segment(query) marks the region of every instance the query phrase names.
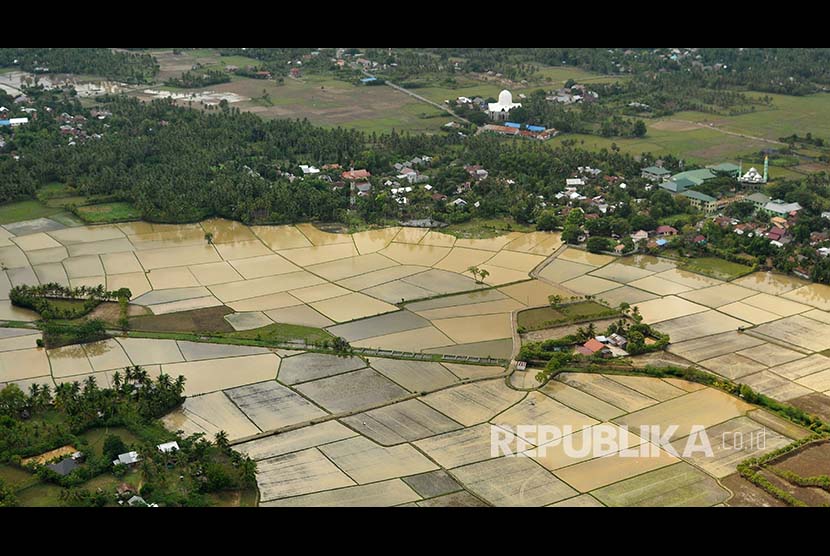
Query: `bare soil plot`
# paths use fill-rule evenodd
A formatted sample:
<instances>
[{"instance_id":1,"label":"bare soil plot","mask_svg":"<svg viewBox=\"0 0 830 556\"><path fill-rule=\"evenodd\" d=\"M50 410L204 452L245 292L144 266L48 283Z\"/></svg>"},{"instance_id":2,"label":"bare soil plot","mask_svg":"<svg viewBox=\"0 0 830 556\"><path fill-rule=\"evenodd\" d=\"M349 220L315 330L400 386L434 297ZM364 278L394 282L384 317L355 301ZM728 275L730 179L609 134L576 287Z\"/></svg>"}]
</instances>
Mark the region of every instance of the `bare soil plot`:
<instances>
[{"instance_id":1,"label":"bare soil plot","mask_svg":"<svg viewBox=\"0 0 830 556\"><path fill-rule=\"evenodd\" d=\"M449 337L457 344L492 340L511 337L512 333L512 322L509 314L502 313L498 314L440 319L432 321L433 325Z\"/></svg>"},{"instance_id":2,"label":"bare soil plot","mask_svg":"<svg viewBox=\"0 0 830 556\"><path fill-rule=\"evenodd\" d=\"M706 429L707 436L712 450L712 455L696 451L689 454L683 454L685 444L685 440L677 440L671 444L686 460L719 479L736 472L738 464L747 458L760 456L790 444L792 440L769 429L747 417L739 417Z\"/></svg>"},{"instance_id":3,"label":"bare soil plot","mask_svg":"<svg viewBox=\"0 0 830 556\"><path fill-rule=\"evenodd\" d=\"M710 388L706 388L667 401L615 419L615 423L629 426L630 430L639 435L640 426L659 426L661 433L669 432L672 425L678 426L670 439L682 438L689 435L692 426L699 425L705 427L709 427L742 415L754 407L737 398Z\"/></svg>"},{"instance_id":4,"label":"bare soil plot","mask_svg":"<svg viewBox=\"0 0 830 556\"><path fill-rule=\"evenodd\" d=\"M444 495L462 490L462 487L443 469L434 471L408 477L402 480L417 492L421 496L425 498L430 498Z\"/></svg>"},{"instance_id":5,"label":"bare soil plot","mask_svg":"<svg viewBox=\"0 0 830 556\"><path fill-rule=\"evenodd\" d=\"M154 290L181 288L199 287L200 283L192 274L187 267L174 267L170 268L157 269L147 273L147 277L151 284Z\"/></svg>"},{"instance_id":6,"label":"bare soil plot","mask_svg":"<svg viewBox=\"0 0 830 556\"><path fill-rule=\"evenodd\" d=\"M453 341L442 332L433 326L427 327L363 339L351 343L356 347L362 347L415 352L420 352L435 349L440 353L444 353L447 348L443 346L454 346Z\"/></svg>"},{"instance_id":7,"label":"bare soil plot","mask_svg":"<svg viewBox=\"0 0 830 556\"><path fill-rule=\"evenodd\" d=\"M227 306L234 311L243 312L256 311L260 310L266 312L273 310L296 306L301 303L298 299L286 292L279 292L272 294L268 294L261 296L244 299L233 302L228 302Z\"/></svg>"},{"instance_id":8,"label":"bare soil plot","mask_svg":"<svg viewBox=\"0 0 830 556\"><path fill-rule=\"evenodd\" d=\"M162 368L164 372L172 377L183 375L186 379L185 394L191 396L264 381L276 378L280 360L275 354L263 354L237 357L230 359L219 359L168 364L164 364Z\"/></svg>"},{"instance_id":9,"label":"bare soil plot","mask_svg":"<svg viewBox=\"0 0 830 556\"><path fill-rule=\"evenodd\" d=\"M32 267L39 280L42 284L53 283L58 283L69 287L69 281L63 266L59 263L46 263L48 264L36 265Z\"/></svg>"},{"instance_id":10,"label":"bare soil plot","mask_svg":"<svg viewBox=\"0 0 830 556\"><path fill-rule=\"evenodd\" d=\"M807 285L784 294L782 295L786 298L812 306L825 311L830 311L830 286L815 283Z\"/></svg>"},{"instance_id":11,"label":"bare soil plot","mask_svg":"<svg viewBox=\"0 0 830 556\"><path fill-rule=\"evenodd\" d=\"M760 324L769 322L781 318L780 315L740 302L736 302L725 305L718 308L719 311L736 318L743 320L752 324Z\"/></svg>"},{"instance_id":12,"label":"bare soil plot","mask_svg":"<svg viewBox=\"0 0 830 556\"><path fill-rule=\"evenodd\" d=\"M68 251L63 247L55 247L57 248L44 249L28 252L27 257L31 265L38 265L50 263L59 263L68 257ZM90 257L95 255L86 255Z\"/></svg>"},{"instance_id":13,"label":"bare soil plot","mask_svg":"<svg viewBox=\"0 0 830 556\"><path fill-rule=\"evenodd\" d=\"M435 390L459 381L459 378L440 363L378 358L370 358L370 366L398 384L414 393Z\"/></svg>"},{"instance_id":14,"label":"bare soil plot","mask_svg":"<svg viewBox=\"0 0 830 556\"><path fill-rule=\"evenodd\" d=\"M716 308L745 299L746 298L757 295L756 291L736 285L731 282L700 289L681 293L679 296L690 301L712 308Z\"/></svg>"},{"instance_id":15,"label":"bare soil plot","mask_svg":"<svg viewBox=\"0 0 830 556\"><path fill-rule=\"evenodd\" d=\"M572 295L562 288L559 288L536 279L499 288L499 291L524 304L531 307L536 306L543 306L549 304L549 297L552 295L560 295L565 298Z\"/></svg>"},{"instance_id":16,"label":"bare soil plot","mask_svg":"<svg viewBox=\"0 0 830 556\"><path fill-rule=\"evenodd\" d=\"M483 303L500 300L504 300L508 297L496 289L486 289L488 290L475 291L464 293L433 299L415 302L407 304L407 309L414 312L421 312L440 308L453 307L471 304Z\"/></svg>"},{"instance_id":17,"label":"bare soil plot","mask_svg":"<svg viewBox=\"0 0 830 556\"><path fill-rule=\"evenodd\" d=\"M383 446L391 446L459 429L461 425L452 420L416 399L411 399L349 417L343 418L343 422L364 436Z\"/></svg>"},{"instance_id":18,"label":"bare soil plot","mask_svg":"<svg viewBox=\"0 0 830 556\"><path fill-rule=\"evenodd\" d=\"M748 335L734 332L725 333L698 339L676 343L673 341L669 347L669 351L691 361L697 362L742 350L750 351L763 344L763 340L758 339Z\"/></svg>"},{"instance_id":19,"label":"bare soil plot","mask_svg":"<svg viewBox=\"0 0 830 556\"><path fill-rule=\"evenodd\" d=\"M610 423L602 423L601 425L593 426L564 435L550 442L545 442L540 445L531 456L537 462L549 470L554 471L596 458L615 454L622 450L628 450L637 451L639 446L645 442L642 438L619 427ZM614 442L604 442L603 438L610 438Z\"/></svg>"},{"instance_id":20,"label":"bare soil plot","mask_svg":"<svg viewBox=\"0 0 830 556\"><path fill-rule=\"evenodd\" d=\"M266 436L235 445L234 449L258 461L293 452L299 451L351 437L358 434L336 421L332 420L317 424L274 435Z\"/></svg>"},{"instance_id":21,"label":"bare soil plot","mask_svg":"<svg viewBox=\"0 0 830 556\"><path fill-rule=\"evenodd\" d=\"M356 483L340 470L316 448L309 449L279 456L258 462L257 480L262 502L355 485Z\"/></svg>"},{"instance_id":22,"label":"bare soil plot","mask_svg":"<svg viewBox=\"0 0 830 556\"><path fill-rule=\"evenodd\" d=\"M655 277L672 281L688 287L692 289L699 289L723 284L723 281L675 268L654 275Z\"/></svg>"},{"instance_id":23,"label":"bare soil plot","mask_svg":"<svg viewBox=\"0 0 830 556\"><path fill-rule=\"evenodd\" d=\"M492 448L492 426L486 423L426 438L412 443L443 467L449 469L497 457L498 453L494 454ZM506 431L500 433L505 438L516 439L513 435Z\"/></svg>"},{"instance_id":24,"label":"bare soil plot","mask_svg":"<svg viewBox=\"0 0 830 556\"><path fill-rule=\"evenodd\" d=\"M349 342L377 336L397 333L429 326L429 321L407 310L396 311L396 312L360 320L340 325L331 326L328 331L336 336L344 337Z\"/></svg>"},{"instance_id":25,"label":"bare soil plot","mask_svg":"<svg viewBox=\"0 0 830 556\"><path fill-rule=\"evenodd\" d=\"M788 507L787 504L769 494L765 491L746 480L737 473L724 478L720 481L723 486L731 491L733 496L724 504L729 507Z\"/></svg>"},{"instance_id":26,"label":"bare soil plot","mask_svg":"<svg viewBox=\"0 0 830 556\"><path fill-rule=\"evenodd\" d=\"M578 373L562 373L557 376L558 380L612 404L626 411L636 411L656 404L657 400L649 397L620 383L601 375Z\"/></svg>"},{"instance_id":27,"label":"bare soil plot","mask_svg":"<svg viewBox=\"0 0 830 556\"><path fill-rule=\"evenodd\" d=\"M635 266L622 264L615 262L591 272L590 275L615 281L621 283L625 283L644 278L653 274L653 272L648 270L639 268Z\"/></svg>"},{"instance_id":28,"label":"bare soil plot","mask_svg":"<svg viewBox=\"0 0 830 556\"><path fill-rule=\"evenodd\" d=\"M306 353L286 358L281 361L280 372L278 378L280 382L290 385L353 371L368 366L364 360L356 356L342 357L319 353Z\"/></svg>"},{"instance_id":29,"label":"bare soil plot","mask_svg":"<svg viewBox=\"0 0 830 556\"><path fill-rule=\"evenodd\" d=\"M332 413L359 411L404 398L408 395L408 392L382 375L371 369L364 369L300 384L296 389L305 396Z\"/></svg>"},{"instance_id":30,"label":"bare soil plot","mask_svg":"<svg viewBox=\"0 0 830 556\"><path fill-rule=\"evenodd\" d=\"M226 390L225 393L244 414L262 430L273 430L318 418L326 415L326 413L289 388L274 381L263 382Z\"/></svg>"},{"instance_id":31,"label":"bare soil plot","mask_svg":"<svg viewBox=\"0 0 830 556\"><path fill-rule=\"evenodd\" d=\"M215 434L224 429L231 441L257 434L260 430L221 392L215 392L200 396L188 397L180 408L165 416L162 420L166 428L170 430L183 430L188 435L202 432L206 434L207 439L212 440Z\"/></svg>"},{"instance_id":32,"label":"bare soil plot","mask_svg":"<svg viewBox=\"0 0 830 556\"><path fill-rule=\"evenodd\" d=\"M47 357L46 350L39 348L21 350L4 352L0 352L0 381L5 382L11 382L38 377L50 375L50 361Z\"/></svg>"},{"instance_id":33,"label":"bare soil plot","mask_svg":"<svg viewBox=\"0 0 830 556\"><path fill-rule=\"evenodd\" d=\"M604 507L604 505L588 494L584 494L549 505L549 507Z\"/></svg>"},{"instance_id":34,"label":"bare soil plot","mask_svg":"<svg viewBox=\"0 0 830 556\"><path fill-rule=\"evenodd\" d=\"M73 445L66 445L43 453L37 456L20 459L20 464L24 466L30 464L30 463L45 464L76 452L77 450Z\"/></svg>"},{"instance_id":35,"label":"bare soil plot","mask_svg":"<svg viewBox=\"0 0 830 556\"><path fill-rule=\"evenodd\" d=\"M658 378L638 376L614 375L603 375L611 380L618 382L649 397L662 402L680 396L687 392Z\"/></svg>"},{"instance_id":36,"label":"bare soil plot","mask_svg":"<svg viewBox=\"0 0 830 556\"><path fill-rule=\"evenodd\" d=\"M394 238L398 233L401 228L395 227L385 228L355 233L351 236L354 242L361 255L369 253L374 253L386 247Z\"/></svg>"},{"instance_id":37,"label":"bare soil plot","mask_svg":"<svg viewBox=\"0 0 830 556\"><path fill-rule=\"evenodd\" d=\"M454 247L441 260L434 264L434 268L455 272L460 274L466 272L470 266L479 266L493 257L493 252L484 250L459 247Z\"/></svg>"},{"instance_id":38,"label":"bare soil plot","mask_svg":"<svg viewBox=\"0 0 830 556\"><path fill-rule=\"evenodd\" d=\"M376 253L362 255L309 266L306 269L311 272L333 282L338 282L343 279L380 270L387 268L398 266L398 263L388 258Z\"/></svg>"},{"instance_id":39,"label":"bare soil plot","mask_svg":"<svg viewBox=\"0 0 830 556\"><path fill-rule=\"evenodd\" d=\"M443 270L433 269L428 271L407 277L402 279L403 281L432 291L439 294L447 294L464 292L485 287L484 285L476 283L472 278Z\"/></svg>"},{"instance_id":40,"label":"bare soil plot","mask_svg":"<svg viewBox=\"0 0 830 556\"><path fill-rule=\"evenodd\" d=\"M743 303L747 304L780 316L790 316L811 310L809 306L788 300L782 297L761 293L754 296L744 299Z\"/></svg>"},{"instance_id":41,"label":"bare soil plot","mask_svg":"<svg viewBox=\"0 0 830 556\"><path fill-rule=\"evenodd\" d=\"M295 289L324 283L324 280L305 271L298 271L280 275L276 277L271 276L254 279L216 285L210 287L210 292L223 302L230 302L284 292Z\"/></svg>"},{"instance_id":42,"label":"bare soil plot","mask_svg":"<svg viewBox=\"0 0 830 556\"><path fill-rule=\"evenodd\" d=\"M423 288L400 280L396 280L362 290L362 292L366 294L391 304L403 303L410 300L415 300L434 296L435 292Z\"/></svg>"},{"instance_id":43,"label":"bare soil plot","mask_svg":"<svg viewBox=\"0 0 830 556\"><path fill-rule=\"evenodd\" d=\"M773 343L765 343L737 352L738 354L749 358L759 362L766 366L770 367L786 363L804 357L804 354L786 348Z\"/></svg>"},{"instance_id":44,"label":"bare soil plot","mask_svg":"<svg viewBox=\"0 0 830 556\"><path fill-rule=\"evenodd\" d=\"M580 492L586 492L657 469L670 465L680 460L663 450L659 450L656 457L652 455L636 456L625 456L621 454L613 454L590 460L557 470L553 473L558 477Z\"/></svg>"},{"instance_id":45,"label":"bare soil plot","mask_svg":"<svg viewBox=\"0 0 830 556\"><path fill-rule=\"evenodd\" d=\"M764 370L750 375L742 376L740 382L749 386L755 391L759 392L779 401L786 401L811 393L810 389L800 385L788 379L784 378L768 370Z\"/></svg>"},{"instance_id":46,"label":"bare soil plot","mask_svg":"<svg viewBox=\"0 0 830 556\"><path fill-rule=\"evenodd\" d=\"M408 265L397 266L375 271L345 279L339 282L340 285L349 289L358 291L363 290L429 270L429 267Z\"/></svg>"},{"instance_id":47,"label":"bare soil plot","mask_svg":"<svg viewBox=\"0 0 830 556\"><path fill-rule=\"evenodd\" d=\"M505 359L509 358L512 353L512 338L506 338L506 339L477 342L425 349L421 350L427 353L438 353L452 355L457 355L475 357L485 357Z\"/></svg>"},{"instance_id":48,"label":"bare soil plot","mask_svg":"<svg viewBox=\"0 0 830 556\"><path fill-rule=\"evenodd\" d=\"M178 340L177 344L186 361L194 361L261 354L269 353L268 349L263 347L195 342Z\"/></svg>"},{"instance_id":49,"label":"bare soil plot","mask_svg":"<svg viewBox=\"0 0 830 556\"><path fill-rule=\"evenodd\" d=\"M624 410L613 405L603 400L557 380L552 380L543 387L541 391L564 404L582 413L590 416L601 421L605 421L624 414Z\"/></svg>"},{"instance_id":50,"label":"bare soil plot","mask_svg":"<svg viewBox=\"0 0 830 556\"><path fill-rule=\"evenodd\" d=\"M563 431L567 428L575 432L595 424L597 420L574 410L559 402L539 392L530 392L524 399L492 419L492 423L512 432L529 443L536 444L540 441L533 432L530 436L516 428L527 424L555 426ZM554 437L547 439L554 442L558 437Z\"/></svg>"},{"instance_id":51,"label":"bare soil plot","mask_svg":"<svg viewBox=\"0 0 830 556\"><path fill-rule=\"evenodd\" d=\"M500 375L506 372L505 367L454 363L444 362L443 366L450 370L454 374L459 377L465 379L473 379Z\"/></svg>"},{"instance_id":52,"label":"bare soil plot","mask_svg":"<svg viewBox=\"0 0 830 556\"><path fill-rule=\"evenodd\" d=\"M594 295L606 291L617 288L619 284L610 280L606 280L602 278L586 275L565 282L561 285L571 290L586 295Z\"/></svg>"},{"instance_id":53,"label":"bare soil plot","mask_svg":"<svg viewBox=\"0 0 830 556\"><path fill-rule=\"evenodd\" d=\"M529 458L517 457L503 457L458 468L453 471L453 475L470 491L495 506L543 506L577 495L574 490Z\"/></svg>"},{"instance_id":54,"label":"bare soil plot","mask_svg":"<svg viewBox=\"0 0 830 556\"><path fill-rule=\"evenodd\" d=\"M399 310L395 306L373 298L361 293L352 293L345 295L311 303L310 305L316 310L336 322L344 322Z\"/></svg>"},{"instance_id":55,"label":"bare soil plot","mask_svg":"<svg viewBox=\"0 0 830 556\"><path fill-rule=\"evenodd\" d=\"M51 369L52 375L56 377L63 377L82 374L87 374L93 371L82 345L71 345L46 351Z\"/></svg>"},{"instance_id":56,"label":"bare soil plot","mask_svg":"<svg viewBox=\"0 0 830 556\"><path fill-rule=\"evenodd\" d=\"M641 302L655 299L658 295L628 286L624 286L596 294L598 298L602 300L612 307L617 307L624 302L632 306L636 305Z\"/></svg>"},{"instance_id":57,"label":"bare soil plot","mask_svg":"<svg viewBox=\"0 0 830 556\"><path fill-rule=\"evenodd\" d=\"M358 483L363 484L405 476L418 474L438 469L436 465L414 448L407 444L390 447L383 447L362 436L358 436L322 446L317 448L322 452L342 470Z\"/></svg>"},{"instance_id":58,"label":"bare soil plot","mask_svg":"<svg viewBox=\"0 0 830 556\"><path fill-rule=\"evenodd\" d=\"M818 352L830 348L830 324L825 324L801 315L784 318L773 323L760 325L755 329L758 333L775 339L782 343L799 347L812 351Z\"/></svg>"},{"instance_id":59,"label":"bare soil plot","mask_svg":"<svg viewBox=\"0 0 830 556\"><path fill-rule=\"evenodd\" d=\"M101 260L106 274L110 276L116 274L136 273L144 271L135 255L131 250L126 252L112 253L100 255Z\"/></svg>"},{"instance_id":60,"label":"bare soil plot","mask_svg":"<svg viewBox=\"0 0 830 556\"><path fill-rule=\"evenodd\" d=\"M267 507L382 507L394 506L416 501L421 498L399 478L367 485L353 486L269 502L260 505Z\"/></svg>"},{"instance_id":61,"label":"bare soil plot","mask_svg":"<svg viewBox=\"0 0 830 556\"><path fill-rule=\"evenodd\" d=\"M740 377L758 372L764 369L765 366L748 358L732 353L734 354L727 354L700 362L700 365L722 376L732 379L736 379Z\"/></svg>"},{"instance_id":62,"label":"bare soil plot","mask_svg":"<svg viewBox=\"0 0 830 556\"><path fill-rule=\"evenodd\" d=\"M157 316L143 316L130 319L131 327L136 330L153 331L184 332L229 332L234 329L224 320L224 316L232 312L229 308L222 306L214 307Z\"/></svg>"},{"instance_id":63,"label":"bare soil plot","mask_svg":"<svg viewBox=\"0 0 830 556\"><path fill-rule=\"evenodd\" d=\"M769 272L758 272L736 279L732 283L737 285L773 295L781 295L808 284L809 282L790 276Z\"/></svg>"},{"instance_id":64,"label":"bare soil plot","mask_svg":"<svg viewBox=\"0 0 830 556\"><path fill-rule=\"evenodd\" d=\"M661 322L656 327L662 332L668 334L674 343L717 334L747 326L745 322L711 310Z\"/></svg>"},{"instance_id":65,"label":"bare soil plot","mask_svg":"<svg viewBox=\"0 0 830 556\"><path fill-rule=\"evenodd\" d=\"M488 421L523 398L526 394L509 389L501 380L493 380L457 386L431 394L420 399L424 402L465 426L469 426Z\"/></svg>"},{"instance_id":66,"label":"bare soil plot","mask_svg":"<svg viewBox=\"0 0 830 556\"><path fill-rule=\"evenodd\" d=\"M797 379L796 382L811 389L821 392L825 392L830 391L830 370L825 370Z\"/></svg>"},{"instance_id":67,"label":"bare soil plot","mask_svg":"<svg viewBox=\"0 0 830 556\"><path fill-rule=\"evenodd\" d=\"M258 256L246 259L234 260L229 263L240 276L236 280L244 279L248 280L252 279L291 273L301 271L299 267L278 254L267 254L269 255ZM233 280L224 280L216 283L232 282Z\"/></svg>"},{"instance_id":68,"label":"bare soil plot","mask_svg":"<svg viewBox=\"0 0 830 556\"><path fill-rule=\"evenodd\" d=\"M289 249L305 247L309 247L313 244L298 229L293 226L254 226L250 229L257 236L270 248L275 251Z\"/></svg>"},{"instance_id":69,"label":"bare soil plot","mask_svg":"<svg viewBox=\"0 0 830 556\"><path fill-rule=\"evenodd\" d=\"M92 367L92 371L101 371L123 369L131 365L130 361L120 344L113 339L107 339L102 341L84 344L83 349Z\"/></svg>"},{"instance_id":70,"label":"bare soil plot","mask_svg":"<svg viewBox=\"0 0 830 556\"><path fill-rule=\"evenodd\" d=\"M523 236L521 232L511 232L507 234L491 238L471 239L461 238L456 241L455 246L491 251L499 251L513 241Z\"/></svg>"},{"instance_id":71,"label":"bare soil plot","mask_svg":"<svg viewBox=\"0 0 830 556\"><path fill-rule=\"evenodd\" d=\"M487 504L468 492L463 491L440 496L414 503L416 507L488 507Z\"/></svg>"},{"instance_id":72,"label":"bare soil plot","mask_svg":"<svg viewBox=\"0 0 830 556\"><path fill-rule=\"evenodd\" d=\"M724 502L729 496L729 492L719 486L715 479L685 462L675 464L610 485L590 493L605 505L615 507L708 507Z\"/></svg>"},{"instance_id":73,"label":"bare soil plot","mask_svg":"<svg viewBox=\"0 0 830 556\"><path fill-rule=\"evenodd\" d=\"M152 288L144 273L145 272L128 273L112 275L108 275L106 281L107 290L117 290L123 288L129 288L134 298L151 291Z\"/></svg>"},{"instance_id":74,"label":"bare soil plot","mask_svg":"<svg viewBox=\"0 0 830 556\"><path fill-rule=\"evenodd\" d=\"M633 287L653 293L658 295L665 296L683 293L691 290L692 288L673 281L658 277L657 275L653 275L630 282L629 285Z\"/></svg>"},{"instance_id":75,"label":"bare soil plot","mask_svg":"<svg viewBox=\"0 0 830 556\"><path fill-rule=\"evenodd\" d=\"M69 278L80 278L85 277L100 276L104 275L104 269L99 256L88 255L86 256L64 258L63 263L64 267Z\"/></svg>"},{"instance_id":76,"label":"bare soil plot","mask_svg":"<svg viewBox=\"0 0 830 556\"><path fill-rule=\"evenodd\" d=\"M557 258L548 264L539 272L539 276L544 279L559 284L585 274L593 270L594 266L564 260Z\"/></svg>"},{"instance_id":77,"label":"bare soil plot","mask_svg":"<svg viewBox=\"0 0 830 556\"><path fill-rule=\"evenodd\" d=\"M586 251L572 248L568 248L558 255L557 259L575 262L596 267L602 266L615 260L612 256L590 253Z\"/></svg>"},{"instance_id":78,"label":"bare soil plot","mask_svg":"<svg viewBox=\"0 0 830 556\"><path fill-rule=\"evenodd\" d=\"M265 311L265 315L275 322L280 323L292 324L320 328L335 324L332 320L328 318L306 305L297 305L295 306L282 308Z\"/></svg>"},{"instance_id":79,"label":"bare soil plot","mask_svg":"<svg viewBox=\"0 0 830 556\"><path fill-rule=\"evenodd\" d=\"M815 354L808 357L787 363L771 368L770 370L783 377L791 380L795 380L824 370L830 369L830 358L824 356L819 354Z\"/></svg>"}]
</instances>

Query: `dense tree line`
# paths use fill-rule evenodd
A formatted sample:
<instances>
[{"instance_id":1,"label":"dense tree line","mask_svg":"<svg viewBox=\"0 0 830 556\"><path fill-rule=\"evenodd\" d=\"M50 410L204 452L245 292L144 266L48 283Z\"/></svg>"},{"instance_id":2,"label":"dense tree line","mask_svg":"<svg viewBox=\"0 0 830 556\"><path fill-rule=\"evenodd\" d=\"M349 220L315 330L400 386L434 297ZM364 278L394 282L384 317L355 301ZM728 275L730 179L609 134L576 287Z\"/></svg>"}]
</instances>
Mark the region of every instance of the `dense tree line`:
<instances>
[{"instance_id":1,"label":"dense tree line","mask_svg":"<svg viewBox=\"0 0 830 556\"><path fill-rule=\"evenodd\" d=\"M148 54L115 51L109 48L0 48L0 67L18 66L25 71L38 73L40 68L48 68L49 73L68 73L94 75L131 83L142 83L150 81L160 71L156 59Z\"/></svg>"},{"instance_id":2,"label":"dense tree line","mask_svg":"<svg viewBox=\"0 0 830 556\"><path fill-rule=\"evenodd\" d=\"M231 81L230 77L226 72L219 70L208 70L204 72L198 71L187 71L179 77L172 77L165 81L165 85L182 88L199 88L206 87L217 84L226 83Z\"/></svg>"}]
</instances>

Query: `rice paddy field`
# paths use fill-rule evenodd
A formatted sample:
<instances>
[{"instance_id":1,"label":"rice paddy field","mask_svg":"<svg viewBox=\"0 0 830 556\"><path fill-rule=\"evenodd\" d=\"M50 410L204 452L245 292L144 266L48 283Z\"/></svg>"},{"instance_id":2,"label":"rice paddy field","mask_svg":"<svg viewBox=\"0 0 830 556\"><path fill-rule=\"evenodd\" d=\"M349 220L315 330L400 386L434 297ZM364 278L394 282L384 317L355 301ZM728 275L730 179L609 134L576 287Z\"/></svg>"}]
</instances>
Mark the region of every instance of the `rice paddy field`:
<instances>
[{"instance_id":1,"label":"rice paddy field","mask_svg":"<svg viewBox=\"0 0 830 556\"><path fill-rule=\"evenodd\" d=\"M19 324L0 328L0 383L49 384L93 378L108 386L114 372L134 363L151 374L185 375L187 402L162 420L168 428L189 433L226 431L236 448L257 460L261 505L521 505L727 505L731 494L720 482L734 479L737 464L747 456L765 453L807 433L721 391L678 380L604 374L563 373L543 386L527 380L519 390L503 366L464 363L463 355L509 359L516 352L515 313L548 305L548 297L591 295L613 307L624 300L638 307L645 320L671 335L670 356L744 383L776 399L806 407L830 396L830 348L828 290L796 279L770 274L751 274L729 282L678 268L672 260L644 256L615 258L562 247L557 235L514 232L485 239L462 239L432 231L392 228L351 235L327 233L307 224L253 228L220 219L179 226L143 223L68 227L47 219L4 225L0 246L0 318ZM21 326L38 315L12 307L7 298L12 285L45 280L132 288L133 303L164 319L206 310L237 334L253 335L272 326L315 326L358 347L379 349L378 355L341 357L320 353L169 338L116 337L100 342L53 349L37 348L38 330ZM697 424L714 435L769 429L766 446L749 452L716 451L712 458L673 453L639 432L642 425L676 425L671 445L683 445ZM625 429L636 455L622 451L576 456L561 449L563 439L591 446L587 432L602 424ZM491 453L493 429L508 435L525 423L568 427L562 437L540 438L517 432L526 450L548 446L521 458ZM470 263L493 269L482 285L464 273ZM418 360L417 354L459 355L460 360Z\"/></svg>"}]
</instances>

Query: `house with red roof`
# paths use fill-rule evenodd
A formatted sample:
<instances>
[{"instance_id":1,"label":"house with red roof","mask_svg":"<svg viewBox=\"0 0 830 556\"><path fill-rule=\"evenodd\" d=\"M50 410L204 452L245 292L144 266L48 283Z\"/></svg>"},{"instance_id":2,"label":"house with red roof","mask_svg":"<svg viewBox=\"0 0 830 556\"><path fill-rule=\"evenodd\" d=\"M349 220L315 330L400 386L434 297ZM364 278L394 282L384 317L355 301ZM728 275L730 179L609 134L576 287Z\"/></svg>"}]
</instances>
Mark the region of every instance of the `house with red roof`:
<instances>
[{"instance_id":1,"label":"house with red roof","mask_svg":"<svg viewBox=\"0 0 830 556\"><path fill-rule=\"evenodd\" d=\"M371 173L367 170L363 169L356 170L352 169L353 170L344 171L341 175L343 179L351 181L367 179L367 178L371 177Z\"/></svg>"}]
</instances>

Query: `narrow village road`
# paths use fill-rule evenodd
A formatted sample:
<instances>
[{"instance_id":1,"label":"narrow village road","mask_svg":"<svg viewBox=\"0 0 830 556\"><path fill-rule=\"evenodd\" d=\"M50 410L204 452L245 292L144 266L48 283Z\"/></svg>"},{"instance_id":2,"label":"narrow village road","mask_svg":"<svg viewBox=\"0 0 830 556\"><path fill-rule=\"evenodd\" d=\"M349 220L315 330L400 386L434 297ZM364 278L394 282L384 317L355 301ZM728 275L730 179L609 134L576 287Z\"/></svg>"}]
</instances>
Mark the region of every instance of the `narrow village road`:
<instances>
[{"instance_id":1,"label":"narrow village road","mask_svg":"<svg viewBox=\"0 0 830 556\"><path fill-rule=\"evenodd\" d=\"M696 122L687 120L671 119L666 121L668 121L684 123L707 129L711 129L724 134L772 144L786 146L787 144L779 141L730 131L725 130L719 127L713 125L709 125L701 122Z\"/></svg>"}]
</instances>

